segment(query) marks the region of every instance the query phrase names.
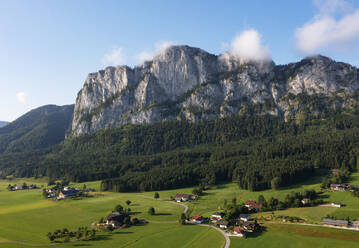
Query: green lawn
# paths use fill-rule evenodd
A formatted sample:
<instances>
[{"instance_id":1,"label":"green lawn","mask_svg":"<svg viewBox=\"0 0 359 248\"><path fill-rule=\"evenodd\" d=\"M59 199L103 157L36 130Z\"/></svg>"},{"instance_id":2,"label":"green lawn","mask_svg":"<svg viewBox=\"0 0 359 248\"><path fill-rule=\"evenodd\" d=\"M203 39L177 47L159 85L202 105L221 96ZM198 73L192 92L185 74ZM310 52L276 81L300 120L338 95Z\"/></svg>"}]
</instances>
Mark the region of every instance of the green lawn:
<instances>
[{"instance_id":1,"label":"green lawn","mask_svg":"<svg viewBox=\"0 0 359 248\"><path fill-rule=\"evenodd\" d=\"M311 247L320 248L335 248L339 247L352 248L358 248L359 238L358 232L338 230L328 228L316 227L306 227L295 225L283 225L277 224L275 225L268 225L267 230L257 237L249 237L245 239L241 238L231 238L231 247L246 248L283 248L307 248Z\"/></svg>"},{"instance_id":2,"label":"green lawn","mask_svg":"<svg viewBox=\"0 0 359 248\"><path fill-rule=\"evenodd\" d=\"M117 231L112 234L104 233L100 235L96 241L80 241L54 245L61 247L77 247L81 246L104 247L211 247L215 248L223 247L225 241L223 236L216 230L204 227L194 226L182 226L178 224L178 219L184 208L168 200L177 193L191 193L192 188L179 189L175 190L159 191L160 199L154 200L154 192L132 193L122 193L100 192L94 193L92 197L79 200L67 200L58 202L42 199L40 190L27 190L12 192L5 190L10 181L0 179L0 247L8 248L17 247L27 247L27 244L8 242L22 242L42 245L37 247L51 247L46 235L47 232L62 228L73 230L81 226L87 226L105 216L118 204L125 206L127 200L132 201L130 207L137 217L148 219L150 223L144 226L137 226ZM270 225L264 234L256 238L249 238L244 240L239 238L231 238L233 247L281 247L285 245L289 247L354 247L350 232L330 229L296 226ZM272 196L282 199L292 191L302 191L306 189L319 189L321 180L320 176L313 178L306 182L276 191L270 190L258 192L251 192L239 189L237 185L233 183L218 185L209 190L197 201L187 203L192 214L209 215L220 208L225 198L229 203L233 197L242 202L251 199L257 199L260 194L264 195L267 199ZM355 198L348 192L329 192L324 194L326 201L339 201L348 205L341 209L325 207L297 208L280 211L276 211L275 214L294 216L305 218L310 222L318 222L327 214L352 218L359 217L359 198ZM38 185L46 185L46 178L36 179L14 179L9 183L34 183ZM99 190L100 182L85 182L87 187ZM359 172L352 175L352 184L359 184ZM153 216L147 214L148 207L154 207L157 214ZM72 186L82 187L84 184L72 184ZM321 235L312 236L313 230ZM257 213L263 215L272 213Z\"/></svg>"}]
</instances>

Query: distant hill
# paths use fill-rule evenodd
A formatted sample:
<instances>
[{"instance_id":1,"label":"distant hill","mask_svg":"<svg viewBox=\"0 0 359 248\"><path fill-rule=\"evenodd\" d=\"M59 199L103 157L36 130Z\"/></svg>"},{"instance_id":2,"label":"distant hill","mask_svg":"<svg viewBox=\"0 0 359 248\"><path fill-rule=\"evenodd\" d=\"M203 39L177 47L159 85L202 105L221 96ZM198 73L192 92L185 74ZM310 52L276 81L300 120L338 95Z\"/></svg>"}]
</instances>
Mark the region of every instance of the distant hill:
<instances>
[{"instance_id":1,"label":"distant hill","mask_svg":"<svg viewBox=\"0 0 359 248\"><path fill-rule=\"evenodd\" d=\"M8 124L8 122L0 121L0 128L3 127Z\"/></svg>"},{"instance_id":2,"label":"distant hill","mask_svg":"<svg viewBox=\"0 0 359 248\"><path fill-rule=\"evenodd\" d=\"M69 128L72 120L74 105L61 106L51 105L45 105L47 106L40 107L29 112L4 127L0 128L0 153L17 152L21 152L45 148L55 145L64 140L66 132Z\"/></svg>"}]
</instances>

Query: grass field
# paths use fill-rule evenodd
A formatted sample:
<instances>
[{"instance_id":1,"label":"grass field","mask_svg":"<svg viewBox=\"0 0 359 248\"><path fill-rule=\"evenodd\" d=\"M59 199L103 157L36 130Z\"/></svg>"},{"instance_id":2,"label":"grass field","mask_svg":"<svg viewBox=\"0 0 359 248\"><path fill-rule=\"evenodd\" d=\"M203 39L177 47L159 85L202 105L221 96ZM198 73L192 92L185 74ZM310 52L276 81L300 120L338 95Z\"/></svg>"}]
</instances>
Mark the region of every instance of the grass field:
<instances>
[{"instance_id":1,"label":"grass field","mask_svg":"<svg viewBox=\"0 0 359 248\"><path fill-rule=\"evenodd\" d=\"M350 231L336 230L328 228L318 227L306 227L295 225L289 225L271 224L267 226L267 230L261 235L257 237L244 239L236 238L231 238L231 247L250 248L254 247L257 248L266 248L270 247L281 248L306 248L310 247L321 248L338 248L336 247L354 248L358 248L359 237L358 232Z\"/></svg>"},{"instance_id":2,"label":"grass field","mask_svg":"<svg viewBox=\"0 0 359 248\"><path fill-rule=\"evenodd\" d=\"M60 247L146 247L223 247L225 242L224 238L218 231L206 227L192 226L182 226L178 224L179 215L183 212L183 207L171 202L165 201L177 193L191 193L192 188L188 188L175 190L159 191L160 199L154 200L154 192L132 193L114 193L106 192L95 193L92 197L79 200L67 200L58 202L42 199L40 190L27 190L12 192L5 190L10 181L0 179L0 247L8 248L17 247L47 247L53 247L46 237L46 233L65 228L73 230L81 226L88 226L94 221L106 216L118 204L125 206L128 199L132 202L130 207L136 216L150 220L149 224L142 226L136 226L110 233L101 233L96 241L80 241L63 244L54 244ZM258 237L245 239L231 238L231 247L290 247L357 247L353 237L359 233L322 228L270 224L266 232ZM321 176L313 178L306 182L276 191L270 190L258 192L252 192L241 190L234 183L218 185L209 190L197 201L188 203L191 213L208 216L222 205L225 198L229 203L233 197L240 201L257 198L261 194L268 198L272 196L282 199L292 191L302 191L306 189L320 189ZM346 217L359 218L359 199L354 197L348 192L329 192L324 194L327 201L339 201L348 205L343 208L316 207L310 208L297 208L280 211L276 211L275 214L294 216L305 218L310 222L318 222L327 214ZM46 179L33 179L17 179L10 182L12 184L25 182L29 184L46 185ZM100 181L86 183L87 187L99 189ZM148 207L154 207L158 214L153 216L147 214ZM352 183L359 185L359 173L352 175ZM81 188L84 184L73 184ZM260 216L267 213L259 213Z\"/></svg>"}]
</instances>

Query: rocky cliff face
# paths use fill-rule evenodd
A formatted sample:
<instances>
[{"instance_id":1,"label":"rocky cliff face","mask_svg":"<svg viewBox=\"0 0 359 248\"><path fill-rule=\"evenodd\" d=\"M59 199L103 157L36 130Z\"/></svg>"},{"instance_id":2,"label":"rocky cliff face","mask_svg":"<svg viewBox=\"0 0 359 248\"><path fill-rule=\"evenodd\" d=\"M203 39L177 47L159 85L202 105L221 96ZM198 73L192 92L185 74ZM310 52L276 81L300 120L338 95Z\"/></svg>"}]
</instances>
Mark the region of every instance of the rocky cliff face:
<instances>
[{"instance_id":1,"label":"rocky cliff face","mask_svg":"<svg viewBox=\"0 0 359 248\"><path fill-rule=\"evenodd\" d=\"M293 64L277 66L271 61L263 62L244 62L227 53L219 56L210 54L200 49L186 46L174 46L167 49L152 60L132 69L126 66L109 67L96 73L89 74L81 91L78 93L72 125L72 132L75 136L129 123L149 123L168 120L179 120L198 121L238 114L269 114L279 116L287 120L292 118L300 119L307 115L319 116L334 110L343 109L356 112L358 108L357 91L359 87L358 69L347 64L336 62L326 57L320 56L310 57Z\"/></svg>"}]
</instances>

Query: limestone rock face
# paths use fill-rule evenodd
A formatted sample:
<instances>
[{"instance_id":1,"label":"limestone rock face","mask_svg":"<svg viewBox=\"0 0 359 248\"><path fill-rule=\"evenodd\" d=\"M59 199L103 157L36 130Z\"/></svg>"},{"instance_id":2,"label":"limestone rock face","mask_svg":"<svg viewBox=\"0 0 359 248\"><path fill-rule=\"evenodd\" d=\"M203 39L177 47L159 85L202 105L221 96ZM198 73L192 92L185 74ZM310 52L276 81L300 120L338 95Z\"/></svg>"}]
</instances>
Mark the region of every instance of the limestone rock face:
<instances>
[{"instance_id":1,"label":"limestone rock face","mask_svg":"<svg viewBox=\"0 0 359 248\"><path fill-rule=\"evenodd\" d=\"M83 134L130 123L134 124L149 123L170 120L186 120L194 122L216 118L222 118L230 115L250 113L255 114L272 114L286 119L293 118L300 118L304 112L319 115L321 111L317 106L312 106L312 99L332 108L350 108L355 111L357 107L357 102L353 96L359 88L358 69L347 64L336 62L326 57L318 56L306 58L297 63L277 66L271 61L261 62L244 62L230 54L213 55L200 49L187 46L172 46L142 65L134 68L125 66L109 67L96 73L90 73L77 97L72 125L72 134L76 136Z\"/></svg>"}]
</instances>

